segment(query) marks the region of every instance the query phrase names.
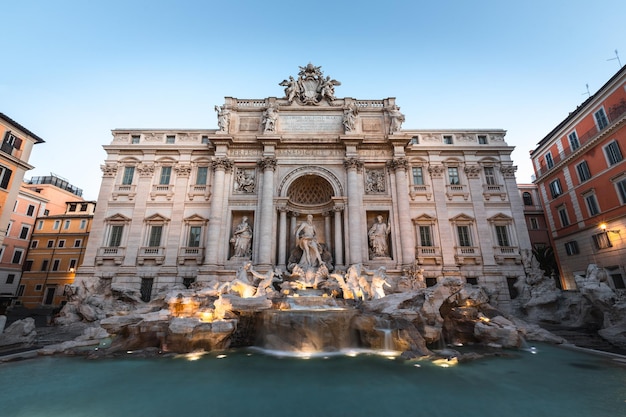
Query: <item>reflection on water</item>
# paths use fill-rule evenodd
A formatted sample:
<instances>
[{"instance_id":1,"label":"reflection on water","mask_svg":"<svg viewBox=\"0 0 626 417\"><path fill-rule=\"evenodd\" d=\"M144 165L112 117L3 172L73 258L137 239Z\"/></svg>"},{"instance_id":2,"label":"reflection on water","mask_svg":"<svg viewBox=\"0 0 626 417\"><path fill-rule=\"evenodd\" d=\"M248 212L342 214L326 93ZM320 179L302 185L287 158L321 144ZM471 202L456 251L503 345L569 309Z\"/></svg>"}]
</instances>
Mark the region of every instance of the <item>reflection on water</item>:
<instances>
[{"instance_id":1,"label":"reflection on water","mask_svg":"<svg viewBox=\"0 0 626 417\"><path fill-rule=\"evenodd\" d=\"M626 416L626 368L616 367L603 358L541 345L537 354L521 351L509 358L491 358L444 368L427 361L404 362L375 355L360 354L349 356L326 355L306 360L290 357L277 357L246 350L173 358L139 359L86 360L79 358L46 358L0 365L0 415L24 417L44 416L48 417L203 416L326 416L482 416L530 416L607 417Z\"/></svg>"}]
</instances>

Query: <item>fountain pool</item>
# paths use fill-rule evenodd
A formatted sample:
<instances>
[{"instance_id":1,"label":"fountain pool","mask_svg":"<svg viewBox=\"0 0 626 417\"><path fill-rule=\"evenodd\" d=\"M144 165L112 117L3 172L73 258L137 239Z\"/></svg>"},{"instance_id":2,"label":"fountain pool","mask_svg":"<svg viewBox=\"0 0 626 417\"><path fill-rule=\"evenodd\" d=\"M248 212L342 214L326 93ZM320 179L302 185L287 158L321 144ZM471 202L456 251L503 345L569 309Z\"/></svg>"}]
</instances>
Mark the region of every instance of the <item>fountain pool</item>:
<instances>
[{"instance_id":1,"label":"fountain pool","mask_svg":"<svg viewBox=\"0 0 626 417\"><path fill-rule=\"evenodd\" d=\"M2 415L17 417L80 417L201 416L326 416L481 416L530 416L607 417L626 416L626 368L616 366L606 358L539 344L537 353L511 351L512 357L491 358L441 368L431 361L404 362L375 355L317 357L309 360L269 356L248 350L209 353L200 357L189 355L172 358L141 359L137 358L90 360L80 358L48 357L0 365L0 402Z\"/></svg>"}]
</instances>

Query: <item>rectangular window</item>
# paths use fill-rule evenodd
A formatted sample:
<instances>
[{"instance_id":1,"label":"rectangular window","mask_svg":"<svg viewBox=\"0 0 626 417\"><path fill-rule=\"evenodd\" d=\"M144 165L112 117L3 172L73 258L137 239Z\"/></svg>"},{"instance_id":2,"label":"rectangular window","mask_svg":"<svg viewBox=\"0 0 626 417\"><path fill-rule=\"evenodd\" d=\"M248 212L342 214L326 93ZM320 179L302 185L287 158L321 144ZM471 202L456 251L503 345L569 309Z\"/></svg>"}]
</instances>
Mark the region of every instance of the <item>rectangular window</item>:
<instances>
[{"instance_id":1,"label":"rectangular window","mask_svg":"<svg viewBox=\"0 0 626 417\"><path fill-rule=\"evenodd\" d=\"M22 229L21 229L19 238L22 239L27 239L29 234L30 228L26 226L22 226Z\"/></svg>"},{"instance_id":2,"label":"rectangular window","mask_svg":"<svg viewBox=\"0 0 626 417\"><path fill-rule=\"evenodd\" d=\"M25 272L31 271L33 263L33 260L26 260L23 267L23 271L27 271Z\"/></svg>"},{"instance_id":3,"label":"rectangular window","mask_svg":"<svg viewBox=\"0 0 626 417\"><path fill-rule=\"evenodd\" d=\"M8 189L12 173L12 170L3 166L0 166L0 188L7 189Z\"/></svg>"},{"instance_id":4,"label":"rectangular window","mask_svg":"<svg viewBox=\"0 0 626 417\"><path fill-rule=\"evenodd\" d=\"M167 135L166 138L166 143L169 144L174 144L175 142L175 136L173 135Z\"/></svg>"},{"instance_id":5,"label":"rectangular window","mask_svg":"<svg viewBox=\"0 0 626 417\"><path fill-rule=\"evenodd\" d=\"M19 204L19 202L17 201L15 201L13 209L13 212L17 212Z\"/></svg>"},{"instance_id":6,"label":"rectangular window","mask_svg":"<svg viewBox=\"0 0 626 417\"><path fill-rule=\"evenodd\" d=\"M545 156L545 158L546 164L548 168L552 168L554 166L554 162L551 153L547 153Z\"/></svg>"},{"instance_id":7,"label":"rectangular window","mask_svg":"<svg viewBox=\"0 0 626 417\"><path fill-rule=\"evenodd\" d=\"M77 259L70 259L69 264L69 268L67 269L71 270L75 269L77 264Z\"/></svg>"},{"instance_id":8,"label":"rectangular window","mask_svg":"<svg viewBox=\"0 0 626 417\"><path fill-rule=\"evenodd\" d=\"M457 231L459 242L459 246L469 247L472 246L469 228L469 226L457 226Z\"/></svg>"},{"instance_id":9,"label":"rectangular window","mask_svg":"<svg viewBox=\"0 0 626 417\"><path fill-rule=\"evenodd\" d=\"M42 290L43 286L42 284L37 284L35 287L35 291L39 292L40 291Z\"/></svg>"},{"instance_id":10,"label":"rectangular window","mask_svg":"<svg viewBox=\"0 0 626 417\"><path fill-rule=\"evenodd\" d=\"M42 262L41 267L41 271L45 272L46 271L47 271L49 263L49 260L45 259Z\"/></svg>"},{"instance_id":11,"label":"rectangular window","mask_svg":"<svg viewBox=\"0 0 626 417\"><path fill-rule=\"evenodd\" d=\"M58 230L60 226L61 222L60 220L55 220L54 223L53 228L54 230Z\"/></svg>"},{"instance_id":12,"label":"rectangular window","mask_svg":"<svg viewBox=\"0 0 626 417\"><path fill-rule=\"evenodd\" d=\"M132 135L131 138L131 142L132 144L136 144L140 143L140 135Z\"/></svg>"},{"instance_id":13,"label":"rectangular window","mask_svg":"<svg viewBox=\"0 0 626 417\"><path fill-rule=\"evenodd\" d=\"M593 240L595 245L597 249L604 249L612 247L612 244L610 240L607 232L604 232L593 235Z\"/></svg>"},{"instance_id":14,"label":"rectangular window","mask_svg":"<svg viewBox=\"0 0 626 417\"><path fill-rule=\"evenodd\" d=\"M414 167L412 168L413 180L413 184L416 185L423 185L424 181L422 167Z\"/></svg>"},{"instance_id":15,"label":"rectangular window","mask_svg":"<svg viewBox=\"0 0 626 417\"><path fill-rule=\"evenodd\" d=\"M170 182L171 173L172 167L170 166L165 166L161 168L161 172L159 182L160 185L168 185Z\"/></svg>"},{"instance_id":16,"label":"rectangular window","mask_svg":"<svg viewBox=\"0 0 626 417\"><path fill-rule=\"evenodd\" d=\"M527 192L524 192L522 196L523 196L523 199L524 205L531 206L533 205L533 199L531 193Z\"/></svg>"},{"instance_id":17,"label":"rectangular window","mask_svg":"<svg viewBox=\"0 0 626 417\"><path fill-rule=\"evenodd\" d=\"M65 220L64 226L64 230L65 230L69 229L71 221L69 220Z\"/></svg>"},{"instance_id":18,"label":"rectangular window","mask_svg":"<svg viewBox=\"0 0 626 417\"><path fill-rule=\"evenodd\" d=\"M591 178L591 174L588 165L586 161L582 161L582 162L575 166L581 183L586 181Z\"/></svg>"},{"instance_id":19,"label":"rectangular window","mask_svg":"<svg viewBox=\"0 0 626 417\"><path fill-rule=\"evenodd\" d=\"M535 230L539 229L539 226L538 219L534 217L530 217L532 218L529 218L530 225L530 229Z\"/></svg>"},{"instance_id":20,"label":"rectangular window","mask_svg":"<svg viewBox=\"0 0 626 417\"><path fill-rule=\"evenodd\" d=\"M13 283L15 278L15 274L9 274L7 275L6 284L11 284Z\"/></svg>"},{"instance_id":21,"label":"rectangular window","mask_svg":"<svg viewBox=\"0 0 626 417\"><path fill-rule=\"evenodd\" d=\"M37 230L42 230L43 228L44 223L43 220L39 220L37 226Z\"/></svg>"},{"instance_id":22,"label":"rectangular window","mask_svg":"<svg viewBox=\"0 0 626 417\"><path fill-rule=\"evenodd\" d=\"M81 247L82 243L82 240L80 239L76 239L74 242L73 248L77 248Z\"/></svg>"},{"instance_id":23,"label":"rectangular window","mask_svg":"<svg viewBox=\"0 0 626 417\"><path fill-rule=\"evenodd\" d=\"M86 203L81 203L80 207L80 211L82 212L86 212L88 208L88 204Z\"/></svg>"},{"instance_id":24,"label":"rectangular window","mask_svg":"<svg viewBox=\"0 0 626 417\"><path fill-rule=\"evenodd\" d=\"M38 247L38 242L40 241L36 240L32 240L30 245L31 249L34 249Z\"/></svg>"},{"instance_id":25,"label":"rectangular window","mask_svg":"<svg viewBox=\"0 0 626 417\"><path fill-rule=\"evenodd\" d=\"M593 114L595 119L599 131L607 127L609 123L605 112L603 108L602 108Z\"/></svg>"},{"instance_id":26,"label":"rectangular window","mask_svg":"<svg viewBox=\"0 0 626 417\"><path fill-rule=\"evenodd\" d=\"M621 273L615 273L617 274L612 274L610 275L614 285L615 289L626 289L626 284L625 286L624 280Z\"/></svg>"},{"instance_id":27,"label":"rectangular window","mask_svg":"<svg viewBox=\"0 0 626 417\"><path fill-rule=\"evenodd\" d=\"M504 247L510 246L509 241L507 230L507 226L495 226L496 233L498 245L501 246L506 246Z\"/></svg>"},{"instance_id":28,"label":"rectangular window","mask_svg":"<svg viewBox=\"0 0 626 417\"><path fill-rule=\"evenodd\" d=\"M431 231L431 227L429 226L419 226L420 240L420 245L423 246L429 247L433 246L432 241Z\"/></svg>"},{"instance_id":29,"label":"rectangular window","mask_svg":"<svg viewBox=\"0 0 626 417\"><path fill-rule=\"evenodd\" d=\"M580 147L580 143L576 132L574 131L568 135L569 142L571 150L573 151L579 148Z\"/></svg>"},{"instance_id":30,"label":"rectangular window","mask_svg":"<svg viewBox=\"0 0 626 417\"><path fill-rule=\"evenodd\" d=\"M456 185L460 184L458 168L456 167L450 167L448 168L448 172L449 184L452 185Z\"/></svg>"},{"instance_id":31,"label":"rectangular window","mask_svg":"<svg viewBox=\"0 0 626 417\"><path fill-rule=\"evenodd\" d=\"M150 232L148 246L151 247L159 247L161 244L161 239L163 228L163 226L159 225L155 225L150 228Z\"/></svg>"},{"instance_id":32,"label":"rectangular window","mask_svg":"<svg viewBox=\"0 0 626 417\"><path fill-rule=\"evenodd\" d=\"M52 271L57 271L59 270L60 260L58 259L53 260Z\"/></svg>"},{"instance_id":33,"label":"rectangular window","mask_svg":"<svg viewBox=\"0 0 626 417\"><path fill-rule=\"evenodd\" d=\"M201 233L201 226L191 226L189 230L189 235L188 246L191 247L200 247Z\"/></svg>"},{"instance_id":34,"label":"rectangular window","mask_svg":"<svg viewBox=\"0 0 626 417\"><path fill-rule=\"evenodd\" d=\"M610 166L614 165L623 160L623 156L617 141L614 140L607 145L604 149L606 154L609 165Z\"/></svg>"},{"instance_id":35,"label":"rectangular window","mask_svg":"<svg viewBox=\"0 0 626 417\"><path fill-rule=\"evenodd\" d=\"M617 190L620 197L621 201L622 204L626 204L626 178L616 182L616 184Z\"/></svg>"},{"instance_id":36,"label":"rectangular window","mask_svg":"<svg viewBox=\"0 0 626 417\"><path fill-rule=\"evenodd\" d=\"M133 181L134 174L135 168L134 166L125 166L124 171L122 179L122 185L131 185Z\"/></svg>"},{"instance_id":37,"label":"rectangular window","mask_svg":"<svg viewBox=\"0 0 626 417\"><path fill-rule=\"evenodd\" d=\"M478 143L484 145L488 143L487 140L487 136L485 135L478 135Z\"/></svg>"},{"instance_id":38,"label":"rectangular window","mask_svg":"<svg viewBox=\"0 0 626 417\"><path fill-rule=\"evenodd\" d=\"M14 264L20 264L22 259L23 251L22 249L15 249L14 252L12 260L13 265Z\"/></svg>"},{"instance_id":39,"label":"rectangular window","mask_svg":"<svg viewBox=\"0 0 626 417\"><path fill-rule=\"evenodd\" d=\"M75 212L77 208L77 203L70 203L68 211L71 212Z\"/></svg>"},{"instance_id":40,"label":"rectangular window","mask_svg":"<svg viewBox=\"0 0 626 417\"><path fill-rule=\"evenodd\" d=\"M571 242L566 242L565 245L566 254L569 256L575 255L579 253L579 249L578 246L577 241L569 241Z\"/></svg>"},{"instance_id":41,"label":"rectangular window","mask_svg":"<svg viewBox=\"0 0 626 417\"><path fill-rule=\"evenodd\" d=\"M58 247L61 248L65 247L65 240L59 240L58 243Z\"/></svg>"},{"instance_id":42,"label":"rectangular window","mask_svg":"<svg viewBox=\"0 0 626 417\"><path fill-rule=\"evenodd\" d=\"M197 168L196 183L196 185L206 185L207 181L208 167L204 166L201 166Z\"/></svg>"},{"instance_id":43,"label":"rectangular window","mask_svg":"<svg viewBox=\"0 0 626 417\"><path fill-rule=\"evenodd\" d=\"M47 248L52 248L54 245L54 240L48 240L47 244Z\"/></svg>"},{"instance_id":44,"label":"rectangular window","mask_svg":"<svg viewBox=\"0 0 626 417\"><path fill-rule=\"evenodd\" d=\"M201 139L201 144L207 144L209 143L209 139L208 136L202 136Z\"/></svg>"},{"instance_id":45,"label":"rectangular window","mask_svg":"<svg viewBox=\"0 0 626 417\"><path fill-rule=\"evenodd\" d=\"M444 135L443 138L443 143L448 145L452 145L453 143L453 137L449 135Z\"/></svg>"},{"instance_id":46,"label":"rectangular window","mask_svg":"<svg viewBox=\"0 0 626 417\"><path fill-rule=\"evenodd\" d=\"M125 226L119 225L113 225L110 230L109 245L107 246L112 247L118 247L121 245L122 235L124 227Z\"/></svg>"},{"instance_id":47,"label":"rectangular window","mask_svg":"<svg viewBox=\"0 0 626 417\"><path fill-rule=\"evenodd\" d=\"M487 186L488 185L496 185L495 171L493 167L484 167L485 178Z\"/></svg>"},{"instance_id":48,"label":"rectangular window","mask_svg":"<svg viewBox=\"0 0 626 417\"><path fill-rule=\"evenodd\" d=\"M18 290L16 295L19 297L23 296L25 290L25 286L26 285L22 284L20 286L19 284Z\"/></svg>"},{"instance_id":49,"label":"rectangular window","mask_svg":"<svg viewBox=\"0 0 626 417\"><path fill-rule=\"evenodd\" d=\"M80 226L80 228L81 230L85 229L87 224L87 220L85 219L81 219Z\"/></svg>"},{"instance_id":50,"label":"rectangular window","mask_svg":"<svg viewBox=\"0 0 626 417\"><path fill-rule=\"evenodd\" d=\"M559 216L562 226L565 227L569 225L569 220L566 207L564 206L563 206L558 209L558 212Z\"/></svg>"},{"instance_id":51,"label":"rectangular window","mask_svg":"<svg viewBox=\"0 0 626 417\"><path fill-rule=\"evenodd\" d=\"M410 141L409 144L411 145L415 145L419 144L419 137L417 136L413 136Z\"/></svg>"},{"instance_id":52,"label":"rectangular window","mask_svg":"<svg viewBox=\"0 0 626 417\"><path fill-rule=\"evenodd\" d=\"M27 209L27 216L28 216L32 217L34 213L35 207L34 205L29 205Z\"/></svg>"},{"instance_id":53,"label":"rectangular window","mask_svg":"<svg viewBox=\"0 0 626 417\"><path fill-rule=\"evenodd\" d=\"M586 196L585 195L585 199L586 203L590 216L594 216L600 213L600 212L595 194L591 194Z\"/></svg>"},{"instance_id":54,"label":"rectangular window","mask_svg":"<svg viewBox=\"0 0 626 417\"><path fill-rule=\"evenodd\" d=\"M549 186L551 192L552 198L556 198L557 197L563 193L563 190L561 186L560 181L559 179L556 179L550 183Z\"/></svg>"}]
</instances>

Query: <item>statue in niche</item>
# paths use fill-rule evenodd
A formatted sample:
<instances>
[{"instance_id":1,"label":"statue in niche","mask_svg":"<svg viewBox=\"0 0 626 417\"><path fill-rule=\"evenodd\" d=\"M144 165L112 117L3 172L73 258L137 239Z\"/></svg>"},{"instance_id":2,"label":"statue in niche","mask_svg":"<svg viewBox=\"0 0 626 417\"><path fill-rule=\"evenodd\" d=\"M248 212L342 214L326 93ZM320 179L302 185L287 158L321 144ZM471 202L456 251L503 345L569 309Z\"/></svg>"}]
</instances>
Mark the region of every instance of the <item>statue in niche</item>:
<instances>
[{"instance_id":1,"label":"statue in niche","mask_svg":"<svg viewBox=\"0 0 626 417\"><path fill-rule=\"evenodd\" d=\"M236 227L232 237L230 241L233 245L234 253L233 257L238 257L249 258L251 255L251 242L253 235L251 226L248 223L248 218L245 216L243 216L241 221Z\"/></svg>"},{"instance_id":2,"label":"statue in niche","mask_svg":"<svg viewBox=\"0 0 626 417\"><path fill-rule=\"evenodd\" d=\"M405 120L405 116L400 112L400 106L394 105L389 111L390 116L391 120L390 133L399 132L402 124Z\"/></svg>"},{"instance_id":3,"label":"statue in niche","mask_svg":"<svg viewBox=\"0 0 626 417\"><path fill-rule=\"evenodd\" d=\"M242 169L238 169L236 175L235 190L239 192L249 193L253 193L255 188L255 183L253 173Z\"/></svg>"},{"instance_id":4,"label":"statue in niche","mask_svg":"<svg viewBox=\"0 0 626 417\"><path fill-rule=\"evenodd\" d=\"M302 222L296 231L295 235L296 237L296 244L301 248L303 253L299 265L306 266L316 266L315 261L317 261L317 265L321 266L323 263L320 252L316 229L312 221L313 215L309 214L306 221Z\"/></svg>"},{"instance_id":5,"label":"statue in niche","mask_svg":"<svg viewBox=\"0 0 626 417\"><path fill-rule=\"evenodd\" d=\"M389 223L385 224L382 215L377 215L374 223L368 232L371 256L372 258L383 257L389 257L388 238L391 229Z\"/></svg>"},{"instance_id":6,"label":"statue in niche","mask_svg":"<svg viewBox=\"0 0 626 417\"><path fill-rule=\"evenodd\" d=\"M368 170L366 180L366 193L380 193L385 192L385 178L383 170Z\"/></svg>"},{"instance_id":7,"label":"statue in niche","mask_svg":"<svg viewBox=\"0 0 626 417\"><path fill-rule=\"evenodd\" d=\"M217 111L218 120L218 124L219 130L224 132L228 132L229 128L230 118L230 111L223 106L220 106L222 107L216 105L215 108L216 113Z\"/></svg>"},{"instance_id":8,"label":"statue in niche","mask_svg":"<svg viewBox=\"0 0 626 417\"><path fill-rule=\"evenodd\" d=\"M346 132L351 132L355 130L356 124L356 118L358 113L358 109L355 103L353 101L348 107L344 108L343 123Z\"/></svg>"},{"instance_id":9,"label":"statue in niche","mask_svg":"<svg viewBox=\"0 0 626 417\"><path fill-rule=\"evenodd\" d=\"M263 115L263 120L262 122L264 126L264 132L276 132L276 124L278 117L278 110L273 106L269 106Z\"/></svg>"}]
</instances>

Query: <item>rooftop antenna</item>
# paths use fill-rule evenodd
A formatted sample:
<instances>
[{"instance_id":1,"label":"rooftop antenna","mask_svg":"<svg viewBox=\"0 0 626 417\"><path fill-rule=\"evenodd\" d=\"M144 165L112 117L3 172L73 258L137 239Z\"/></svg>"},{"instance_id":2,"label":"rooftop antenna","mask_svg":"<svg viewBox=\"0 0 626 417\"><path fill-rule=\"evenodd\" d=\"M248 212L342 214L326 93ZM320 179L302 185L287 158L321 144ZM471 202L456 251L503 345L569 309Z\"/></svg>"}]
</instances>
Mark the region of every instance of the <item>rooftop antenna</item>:
<instances>
[{"instance_id":1,"label":"rooftop antenna","mask_svg":"<svg viewBox=\"0 0 626 417\"><path fill-rule=\"evenodd\" d=\"M581 94L584 95L586 94L589 98L590 96L589 86L587 82L586 87L586 92L585 92Z\"/></svg>"},{"instance_id":2,"label":"rooftop antenna","mask_svg":"<svg viewBox=\"0 0 626 417\"><path fill-rule=\"evenodd\" d=\"M615 52L615 58L607 59L607 61L616 60L617 60L618 63L620 68L622 68L622 65L620 60L619 58L618 51L617 49L613 52Z\"/></svg>"}]
</instances>

